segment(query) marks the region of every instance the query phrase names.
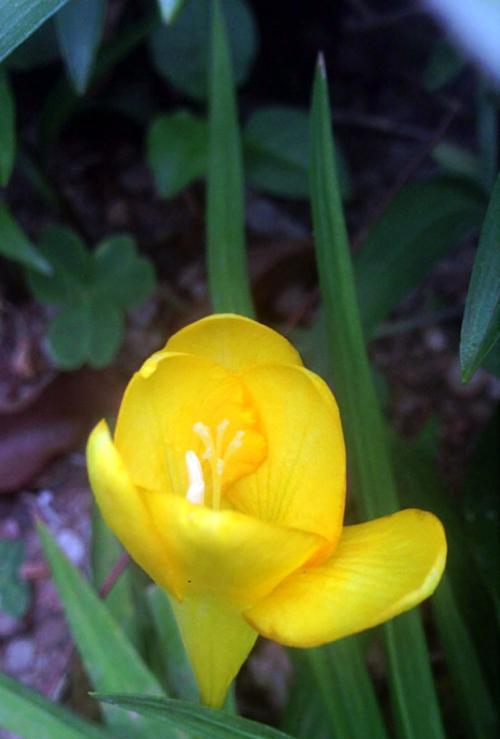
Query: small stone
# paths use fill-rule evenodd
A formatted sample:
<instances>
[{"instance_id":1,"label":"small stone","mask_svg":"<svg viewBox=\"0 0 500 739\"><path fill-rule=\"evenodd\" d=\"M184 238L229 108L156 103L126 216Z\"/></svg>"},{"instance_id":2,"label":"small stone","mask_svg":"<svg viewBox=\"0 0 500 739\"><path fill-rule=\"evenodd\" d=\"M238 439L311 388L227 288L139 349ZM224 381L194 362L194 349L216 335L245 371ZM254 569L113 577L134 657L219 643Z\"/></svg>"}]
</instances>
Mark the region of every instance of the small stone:
<instances>
[{"instance_id":1,"label":"small stone","mask_svg":"<svg viewBox=\"0 0 500 739\"><path fill-rule=\"evenodd\" d=\"M57 534L56 539L59 545L68 558L73 564L78 565L82 563L85 555L85 548L80 538L70 529L63 529Z\"/></svg>"},{"instance_id":2,"label":"small stone","mask_svg":"<svg viewBox=\"0 0 500 739\"><path fill-rule=\"evenodd\" d=\"M446 337L444 333L440 328L436 327L432 327L425 330L424 335L424 342L427 348L431 351L437 353L441 352L445 350L447 346L447 341Z\"/></svg>"},{"instance_id":3,"label":"small stone","mask_svg":"<svg viewBox=\"0 0 500 739\"><path fill-rule=\"evenodd\" d=\"M0 638L5 638L13 636L17 632L19 631L22 626L22 620L16 618L5 612L0 611Z\"/></svg>"},{"instance_id":4,"label":"small stone","mask_svg":"<svg viewBox=\"0 0 500 739\"><path fill-rule=\"evenodd\" d=\"M34 645L32 640L25 638L19 638L11 641L6 648L4 656L4 668L8 673L18 674L27 670L32 665L35 655Z\"/></svg>"}]
</instances>

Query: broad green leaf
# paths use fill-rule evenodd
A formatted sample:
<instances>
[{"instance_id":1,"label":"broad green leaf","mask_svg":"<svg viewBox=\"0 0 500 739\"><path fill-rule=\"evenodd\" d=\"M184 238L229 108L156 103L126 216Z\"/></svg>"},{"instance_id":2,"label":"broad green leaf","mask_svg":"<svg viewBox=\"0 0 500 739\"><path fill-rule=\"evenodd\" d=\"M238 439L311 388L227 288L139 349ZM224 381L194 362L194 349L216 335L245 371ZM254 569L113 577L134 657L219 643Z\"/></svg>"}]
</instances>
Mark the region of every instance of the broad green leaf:
<instances>
[{"instance_id":1,"label":"broad green leaf","mask_svg":"<svg viewBox=\"0 0 500 739\"><path fill-rule=\"evenodd\" d=\"M87 359L90 366L99 369L106 367L112 361L123 341L125 330L125 325L123 313L116 304L104 299L94 298L90 303L90 313L88 323L88 330L89 338Z\"/></svg>"},{"instance_id":2,"label":"broad green leaf","mask_svg":"<svg viewBox=\"0 0 500 739\"><path fill-rule=\"evenodd\" d=\"M67 303L74 304L76 300L81 299L84 293L85 287L90 275L90 258L88 250L77 234L70 229L62 226L52 226L45 231L39 243L38 248L51 267L51 274L47 276L30 271L27 276L30 289L38 300L43 303L61 306Z\"/></svg>"},{"instance_id":3,"label":"broad green leaf","mask_svg":"<svg viewBox=\"0 0 500 739\"><path fill-rule=\"evenodd\" d=\"M443 177L425 182L413 183L403 188L394 198L379 220L371 229L361 245L354 262L360 309L366 336L370 337L381 322L406 294L420 282L438 259L446 254L448 250L480 226L485 210L484 196L478 188L465 181Z\"/></svg>"},{"instance_id":4,"label":"broad green leaf","mask_svg":"<svg viewBox=\"0 0 500 739\"><path fill-rule=\"evenodd\" d=\"M34 247L12 216L6 205L0 201L0 255L29 267L44 275L48 275L52 272L52 268L50 264L40 252Z\"/></svg>"},{"instance_id":5,"label":"broad green leaf","mask_svg":"<svg viewBox=\"0 0 500 739\"><path fill-rule=\"evenodd\" d=\"M309 118L306 110L289 106L271 106L256 110L247 122L244 131L243 142L245 158L245 174L250 184L256 188L274 195L297 198L307 198L309 194L308 176L309 160ZM347 195L350 188L346 164L341 157L337 160L343 195Z\"/></svg>"},{"instance_id":6,"label":"broad green leaf","mask_svg":"<svg viewBox=\"0 0 500 739\"><path fill-rule=\"evenodd\" d=\"M231 312L253 315L253 309L245 250L244 215L244 198L240 139L230 58L220 3L215 1L213 6L210 74L209 158L206 213L207 243L207 263L210 298L215 312Z\"/></svg>"},{"instance_id":7,"label":"broad green leaf","mask_svg":"<svg viewBox=\"0 0 500 739\"><path fill-rule=\"evenodd\" d=\"M35 31L43 22L63 6L69 0L14 0L0 0L0 61L4 58Z\"/></svg>"},{"instance_id":8,"label":"broad green leaf","mask_svg":"<svg viewBox=\"0 0 500 739\"><path fill-rule=\"evenodd\" d=\"M97 695L98 700L156 719L164 725L195 732L204 739L292 739L287 735L266 725L226 713L222 711L200 706L187 702L170 699L161 699L140 695Z\"/></svg>"},{"instance_id":9,"label":"broad green leaf","mask_svg":"<svg viewBox=\"0 0 500 739\"><path fill-rule=\"evenodd\" d=\"M15 120L15 107L14 100L6 71L3 67L0 67L0 187L6 186L10 178L14 163L16 143Z\"/></svg>"},{"instance_id":10,"label":"broad green leaf","mask_svg":"<svg viewBox=\"0 0 500 739\"><path fill-rule=\"evenodd\" d=\"M372 681L365 662L360 638L355 636L314 649L290 651L296 668L294 682L289 700L288 715L283 727L299 737L321 739L367 739L385 739L387 735Z\"/></svg>"},{"instance_id":11,"label":"broad green leaf","mask_svg":"<svg viewBox=\"0 0 500 739\"><path fill-rule=\"evenodd\" d=\"M26 739L113 739L113 735L90 721L85 721L74 714L0 672L0 727Z\"/></svg>"},{"instance_id":12,"label":"broad green leaf","mask_svg":"<svg viewBox=\"0 0 500 739\"><path fill-rule=\"evenodd\" d=\"M207 170L208 154L208 125L206 121L185 111L178 111L157 118L149 128L147 140L147 155L149 165L154 175L157 188L161 195L168 198L173 197L185 187L205 175Z\"/></svg>"},{"instance_id":13,"label":"broad green leaf","mask_svg":"<svg viewBox=\"0 0 500 739\"><path fill-rule=\"evenodd\" d=\"M143 691L155 695L162 695L162 688L125 636L123 632L113 619L106 607L82 576L66 559L57 547L44 526L39 523L38 528L44 552L47 559L73 636L92 684L97 691L122 691L128 693ZM106 719L120 737L160 736L157 722L133 718L128 714L108 705L105 709Z\"/></svg>"},{"instance_id":14,"label":"broad green leaf","mask_svg":"<svg viewBox=\"0 0 500 739\"><path fill-rule=\"evenodd\" d=\"M189 661L168 599L164 592L157 586L151 586L147 591L147 598L155 626L157 646L161 653L164 672L169 695L173 697L195 702L199 702L199 693Z\"/></svg>"},{"instance_id":15,"label":"broad green leaf","mask_svg":"<svg viewBox=\"0 0 500 739\"><path fill-rule=\"evenodd\" d=\"M185 3L185 0L157 0L162 18L163 22L167 24L172 24L176 20L177 16Z\"/></svg>"},{"instance_id":16,"label":"broad green leaf","mask_svg":"<svg viewBox=\"0 0 500 739\"><path fill-rule=\"evenodd\" d=\"M55 19L60 50L70 79L77 94L82 95L86 90L90 77L95 57L102 33L106 9L106 0L70 0L57 14Z\"/></svg>"},{"instance_id":17,"label":"broad green leaf","mask_svg":"<svg viewBox=\"0 0 500 739\"><path fill-rule=\"evenodd\" d=\"M124 309L139 305L151 295L155 284L155 275L152 263L149 259L139 256L134 239L127 234L110 236L99 243L93 256L92 294L97 297Z\"/></svg>"},{"instance_id":18,"label":"broad green leaf","mask_svg":"<svg viewBox=\"0 0 500 739\"><path fill-rule=\"evenodd\" d=\"M24 552L25 550L24 543L20 540L1 539L0 542L0 610L17 618L21 618L24 614L28 606L30 594L27 582L21 578L20 572L20 568L24 560Z\"/></svg>"},{"instance_id":19,"label":"broad green leaf","mask_svg":"<svg viewBox=\"0 0 500 739\"><path fill-rule=\"evenodd\" d=\"M324 306L329 348L337 399L341 412L348 453L351 488L363 518L370 518L394 512L399 506L383 421L371 375L358 308L354 278L335 164L330 124L331 119L325 69L320 61L315 74L311 118L311 193L313 222L320 287ZM392 693L393 710L400 737L405 739L440 738L444 737L430 666L429 658L418 611L413 611L385 625L384 631L388 652L388 670ZM425 711L419 698L422 694L426 698Z\"/></svg>"},{"instance_id":20,"label":"broad green leaf","mask_svg":"<svg viewBox=\"0 0 500 739\"><path fill-rule=\"evenodd\" d=\"M500 174L496 181L482 227L478 249L469 286L461 331L460 346L460 355L462 378L464 382L469 381L498 338L500 331Z\"/></svg>"},{"instance_id":21,"label":"broad green leaf","mask_svg":"<svg viewBox=\"0 0 500 739\"><path fill-rule=\"evenodd\" d=\"M188 0L182 10L173 26L161 26L152 34L151 41L152 58L157 70L166 80L183 93L196 99L204 99L208 96L207 77L207 70L209 62L211 0ZM248 76L257 49L257 32L250 8L244 0L222 0L222 9L227 30L236 85L242 84Z\"/></svg>"},{"instance_id":22,"label":"broad green leaf","mask_svg":"<svg viewBox=\"0 0 500 739\"><path fill-rule=\"evenodd\" d=\"M451 45L447 39L439 39L435 44L432 52L425 69L423 79L425 88L430 92L435 92L448 83L452 81L459 75L466 65L466 59Z\"/></svg>"}]
</instances>

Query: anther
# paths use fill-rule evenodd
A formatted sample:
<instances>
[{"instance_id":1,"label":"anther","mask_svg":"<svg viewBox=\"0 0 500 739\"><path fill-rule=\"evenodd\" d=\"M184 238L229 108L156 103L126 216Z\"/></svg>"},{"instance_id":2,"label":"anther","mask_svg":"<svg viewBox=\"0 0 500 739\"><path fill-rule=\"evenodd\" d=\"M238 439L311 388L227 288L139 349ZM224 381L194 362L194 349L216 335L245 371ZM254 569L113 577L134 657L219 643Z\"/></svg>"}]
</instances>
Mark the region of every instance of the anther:
<instances>
[{"instance_id":1,"label":"anther","mask_svg":"<svg viewBox=\"0 0 500 739\"><path fill-rule=\"evenodd\" d=\"M185 458L188 474L189 485L186 497L191 503L198 504L204 504L205 483L202 469L200 461L196 453L189 449L185 454Z\"/></svg>"}]
</instances>

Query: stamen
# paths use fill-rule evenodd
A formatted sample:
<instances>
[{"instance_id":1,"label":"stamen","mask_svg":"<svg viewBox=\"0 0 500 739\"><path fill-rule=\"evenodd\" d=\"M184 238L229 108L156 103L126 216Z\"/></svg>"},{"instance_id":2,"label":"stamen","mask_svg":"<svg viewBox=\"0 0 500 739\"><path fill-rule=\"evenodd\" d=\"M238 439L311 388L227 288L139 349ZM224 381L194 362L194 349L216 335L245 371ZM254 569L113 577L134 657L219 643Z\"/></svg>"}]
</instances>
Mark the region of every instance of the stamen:
<instances>
[{"instance_id":1,"label":"stamen","mask_svg":"<svg viewBox=\"0 0 500 739\"><path fill-rule=\"evenodd\" d=\"M245 432L241 430L238 430L235 435L228 445L224 457L224 463L241 447L243 443L243 439L245 435Z\"/></svg>"},{"instance_id":2,"label":"stamen","mask_svg":"<svg viewBox=\"0 0 500 739\"><path fill-rule=\"evenodd\" d=\"M196 422L193 426L193 430L200 438L204 444L205 450L202 456L203 459L209 459L213 456L214 450L212 435L209 429L206 425L201 422Z\"/></svg>"},{"instance_id":3,"label":"stamen","mask_svg":"<svg viewBox=\"0 0 500 739\"><path fill-rule=\"evenodd\" d=\"M200 461L196 453L192 450L188 450L185 454L186 465L188 473L189 485L186 497L191 503L198 504L204 504L205 483L202 469Z\"/></svg>"}]
</instances>

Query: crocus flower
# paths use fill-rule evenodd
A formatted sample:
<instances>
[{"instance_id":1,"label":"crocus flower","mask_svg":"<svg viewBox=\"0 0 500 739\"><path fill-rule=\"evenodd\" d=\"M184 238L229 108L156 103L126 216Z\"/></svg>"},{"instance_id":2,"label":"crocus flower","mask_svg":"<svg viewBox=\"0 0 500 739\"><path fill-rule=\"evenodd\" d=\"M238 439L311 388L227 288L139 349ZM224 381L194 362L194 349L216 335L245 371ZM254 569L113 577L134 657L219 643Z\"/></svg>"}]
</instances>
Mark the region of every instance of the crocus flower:
<instances>
[{"instance_id":1,"label":"crocus flower","mask_svg":"<svg viewBox=\"0 0 500 739\"><path fill-rule=\"evenodd\" d=\"M318 376L304 368L296 350L279 334L252 320L234 315L214 315L187 326L168 341L165 349L152 355L130 381L120 408L113 440L104 420L95 427L88 442L88 467L92 487L104 518L137 563L168 593L205 704L221 706L229 685L260 634L287 646L304 647L319 645L374 626L418 604L435 590L444 567L447 546L442 526L432 514L418 510L406 510L365 523L343 527L346 479L344 443L338 409L331 391Z\"/></svg>"}]
</instances>

